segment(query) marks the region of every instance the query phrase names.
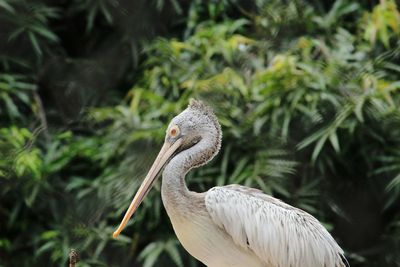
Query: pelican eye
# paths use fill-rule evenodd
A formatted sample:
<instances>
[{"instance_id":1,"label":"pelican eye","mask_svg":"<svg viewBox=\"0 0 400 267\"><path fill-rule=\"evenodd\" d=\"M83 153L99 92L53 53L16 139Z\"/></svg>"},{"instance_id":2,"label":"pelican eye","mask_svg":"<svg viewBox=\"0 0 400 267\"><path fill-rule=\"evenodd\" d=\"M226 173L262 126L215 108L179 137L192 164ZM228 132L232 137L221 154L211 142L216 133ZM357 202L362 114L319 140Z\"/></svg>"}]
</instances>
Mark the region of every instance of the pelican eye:
<instances>
[{"instance_id":1,"label":"pelican eye","mask_svg":"<svg viewBox=\"0 0 400 267\"><path fill-rule=\"evenodd\" d=\"M175 126L172 126L169 132L169 134L171 137L175 137L179 135L180 131L178 127L179 126L173 125Z\"/></svg>"}]
</instances>

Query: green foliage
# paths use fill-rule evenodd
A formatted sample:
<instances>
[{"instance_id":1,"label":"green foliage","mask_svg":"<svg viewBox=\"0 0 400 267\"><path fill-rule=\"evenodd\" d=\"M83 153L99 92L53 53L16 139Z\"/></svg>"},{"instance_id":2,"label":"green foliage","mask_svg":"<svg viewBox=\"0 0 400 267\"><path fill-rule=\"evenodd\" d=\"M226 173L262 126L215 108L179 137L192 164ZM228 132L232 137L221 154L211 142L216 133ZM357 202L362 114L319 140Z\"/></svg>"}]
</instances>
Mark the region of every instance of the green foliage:
<instances>
[{"instance_id":1,"label":"green foliage","mask_svg":"<svg viewBox=\"0 0 400 267\"><path fill-rule=\"evenodd\" d=\"M48 6L44 3L40 2L30 2L23 0L16 1L2 1L3 5L0 5L6 12L4 17L13 24L13 30L8 37L8 41L12 41L23 36L28 38L34 51L38 57L42 56L44 46L48 43L57 43L60 39L49 28L49 21L52 19L58 18L58 9Z\"/></svg>"},{"instance_id":2,"label":"green foliage","mask_svg":"<svg viewBox=\"0 0 400 267\"><path fill-rule=\"evenodd\" d=\"M339 0L334 3L332 7L327 14L321 17L317 16L313 20L322 28L326 30L334 29L334 28L338 26L339 23L343 21L342 18L347 15L353 13L359 9L360 5L356 2L352 3L345 0Z\"/></svg>"},{"instance_id":3,"label":"green foliage","mask_svg":"<svg viewBox=\"0 0 400 267\"><path fill-rule=\"evenodd\" d=\"M385 0L381 2L381 4L376 6L371 13L367 12L363 22L366 26L365 27L364 39L369 40L373 46L376 42L378 40L383 43L385 47L389 47L390 45L389 41L392 36L394 37L400 35L400 13L398 9L394 0Z\"/></svg>"},{"instance_id":4,"label":"green foliage","mask_svg":"<svg viewBox=\"0 0 400 267\"><path fill-rule=\"evenodd\" d=\"M145 247L139 256L139 259L143 260L143 267L150 267L154 266L156 262L159 258L161 253L166 252L169 256L178 267L182 267L184 266L180 255L178 249L179 243L174 237L166 241L160 241L151 243Z\"/></svg>"},{"instance_id":5,"label":"green foliage","mask_svg":"<svg viewBox=\"0 0 400 267\"><path fill-rule=\"evenodd\" d=\"M30 107L33 100L33 94L36 89L36 85L28 82L26 77L22 75L4 74L0 74L0 101L1 105L0 109L0 113L3 117L7 117L13 120L17 120L23 117L20 110L24 106Z\"/></svg>"},{"instance_id":6,"label":"green foliage","mask_svg":"<svg viewBox=\"0 0 400 267\"><path fill-rule=\"evenodd\" d=\"M0 129L1 137L0 145L3 159L1 163L1 177L6 179L11 177L10 171L17 177L29 176L36 180L40 179L41 176L40 169L42 161L39 149L35 147L31 149L27 141L33 138L32 134L27 128L19 128L12 126L13 127Z\"/></svg>"},{"instance_id":7,"label":"green foliage","mask_svg":"<svg viewBox=\"0 0 400 267\"><path fill-rule=\"evenodd\" d=\"M75 1L76 4L73 7L74 12L82 12L82 11L87 13L86 18L86 31L90 33L93 29L95 20L98 16L99 17L103 18L110 26L113 22L113 17L111 14L110 10L114 7L118 5L118 1L114 0L111 1L107 0L86 0L84 1Z\"/></svg>"},{"instance_id":8,"label":"green foliage","mask_svg":"<svg viewBox=\"0 0 400 267\"><path fill-rule=\"evenodd\" d=\"M352 266L399 266L400 230L400 119L399 12L394 0L380 1L371 7L360 2L340 0L323 3L299 0L287 1L208 1L152 1L154 12L176 16L168 27L174 31L174 35L147 41L142 46L139 69L128 69L136 77L128 79L105 80L108 93L92 106L76 106L81 98L73 98L75 85L83 96L90 94L84 89L91 86L88 78L95 72L95 88L103 86L101 76L113 76L96 70L95 64L76 60L73 55L85 56L88 62L99 54L107 64L112 63L109 72L126 63L122 57L109 61L118 47L90 52L98 44L125 43L120 16L132 8L119 1L74 1L54 6L44 1L0 0L1 18L8 22L5 44L20 44L24 49L9 55L0 51L1 68L0 81L0 230L0 252L3 266L58 266L67 264L69 250L74 247L81 255L80 266L202 266L185 252L175 237L160 199L160 183L156 184L123 234L115 241L110 237L140 183L163 140L166 126L170 119L184 109L191 97L202 99L214 108L224 132L222 151L211 163L188 174L187 183L193 191L207 191L211 186L235 183L258 188L314 215L330 230L346 252ZM82 48L71 47L71 38L60 25L74 21L83 25ZM114 39L103 40L109 29L115 30ZM34 58L22 56L25 49L35 52ZM52 70L60 66L62 75L53 77ZM63 61L50 56L56 52L63 56ZM69 108L80 115L67 117Z\"/></svg>"}]
</instances>

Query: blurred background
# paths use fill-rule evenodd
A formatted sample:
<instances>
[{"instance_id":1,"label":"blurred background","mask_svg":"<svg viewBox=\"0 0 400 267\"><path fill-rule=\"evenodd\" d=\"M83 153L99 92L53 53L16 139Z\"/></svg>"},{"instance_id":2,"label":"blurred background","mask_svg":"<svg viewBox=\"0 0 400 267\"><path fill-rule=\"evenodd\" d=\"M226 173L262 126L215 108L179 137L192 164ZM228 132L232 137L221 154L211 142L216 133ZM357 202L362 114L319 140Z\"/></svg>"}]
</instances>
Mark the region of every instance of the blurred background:
<instances>
[{"instance_id":1,"label":"blurred background","mask_svg":"<svg viewBox=\"0 0 400 267\"><path fill-rule=\"evenodd\" d=\"M258 188L314 215L324 224L345 251L351 266L400 266L400 4L393 0L327 0L222 0L218 1L144 0L0 0L0 266L67 266L69 249L75 248L80 254L80 266L162 266L166 267L203 266L189 255L178 242L162 205L159 181L121 237L114 241L111 236L160 146L169 120L185 108L190 97L201 99L214 108L224 132L222 151L210 164L191 172L187 180L192 190L204 191L213 186L237 183Z\"/></svg>"}]
</instances>

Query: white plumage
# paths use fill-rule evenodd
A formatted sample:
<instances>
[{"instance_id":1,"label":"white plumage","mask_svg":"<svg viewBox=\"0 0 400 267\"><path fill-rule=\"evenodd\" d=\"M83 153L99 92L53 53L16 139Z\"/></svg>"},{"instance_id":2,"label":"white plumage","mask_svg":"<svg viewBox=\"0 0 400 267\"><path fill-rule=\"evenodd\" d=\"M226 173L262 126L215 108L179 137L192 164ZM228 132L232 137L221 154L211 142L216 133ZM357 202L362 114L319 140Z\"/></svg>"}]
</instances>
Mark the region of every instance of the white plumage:
<instances>
[{"instance_id":1,"label":"white plumage","mask_svg":"<svg viewBox=\"0 0 400 267\"><path fill-rule=\"evenodd\" d=\"M277 199L267 195L258 190L238 185L230 185L221 187L214 187L207 192L205 198L206 207L213 222L232 237L234 243L238 246L251 251L261 259L267 266L284 267L302 267L306 266L341 267L346 266L344 261L343 252L329 233L313 216L299 209L293 207Z\"/></svg>"}]
</instances>

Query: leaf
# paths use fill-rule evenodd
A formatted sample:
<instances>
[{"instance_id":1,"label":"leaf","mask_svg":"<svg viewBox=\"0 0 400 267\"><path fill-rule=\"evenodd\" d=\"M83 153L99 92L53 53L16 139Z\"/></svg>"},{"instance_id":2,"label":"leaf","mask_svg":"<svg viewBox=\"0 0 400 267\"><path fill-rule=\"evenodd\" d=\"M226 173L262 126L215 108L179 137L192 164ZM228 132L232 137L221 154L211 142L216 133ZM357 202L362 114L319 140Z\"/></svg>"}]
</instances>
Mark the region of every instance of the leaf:
<instances>
[{"instance_id":1,"label":"leaf","mask_svg":"<svg viewBox=\"0 0 400 267\"><path fill-rule=\"evenodd\" d=\"M37 39L34 33L30 32L28 32L28 35L32 45L35 51L37 56L42 56L42 51L39 44Z\"/></svg>"},{"instance_id":2,"label":"leaf","mask_svg":"<svg viewBox=\"0 0 400 267\"><path fill-rule=\"evenodd\" d=\"M89 10L87 17L86 32L88 33L92 31L94 23L94 21L96 17L98 11L98 7L96 5Z\"/></svg>"},{"instance_id":3,"label":"leaf","mask_svg":"<svg viewBox=\"0 0 400 267\"><path fill-rule=\"evenodd\" d=\"M360 122L364 122L363 111L363 107L365 102L365 98L364 97L360 97L356 102L356 106L355 107L354 112L356 116Z\"/></svg>"},{"instance_id":4,"label":"leaf","mask_svg":"<svg viewBox=\"0 0 400 267\"><path fill-rule=\"evenodd\" d=\"M184 12L183 11L178 1L176 0L170 0L174 8L175 12L179 15L180 15Z\"/></svg>"},{"instance_id":5,"label":"leaf","mask_svg":"<svg viewBox=\"0 0 400 267\"><path fill-rule=\"evenodd\" d=\"M289 131L289 126L291 119L290 111L287 111L289 112L285 112L287 113L285 114L283 123L282 128L281 135L284 140L287 140Z\"/></svg>"},{"instance_id":6,"label":"leaf","mask_svg":"<svg viewBox=\"0 0 400 267\"><path fill-rule=\"evenodd\" d=\"M40 186L39 184L36 184L33 188L29 195L26 197L25 198L25 202L28 207L32 207L33 204L39 192Z\"/></svg>"},{"instance_id":7,"label":"leaf","mask_svg":"<svg viewBox=\"0 0 400 267\"><path fill-rule=\"evenodd\" d=\"M50 231L46 231L41 234L41 239L46 240L54 239L55 237L59 236L59 232L54 230L48 230Z\"/></svg>"},{"instance_id":8,"label":"leaf","mask_svg":"<svg viewBox=\"0 0 400 267\"><path fill-rule=\"evenodd\" d=\"M13 6L12 6L5 0L0 0L0 7L4 9L10 13L15 14L15 10Z\"/></svg>"},{"instance_id":9,"label":"leaf","mask_svg":"<svg viewBox=\"0 0 400 267\"><path fill-rule=\"evenodd\" d=\"M22 33L25 31L25 28L23 27L19 28L18 28L12 32L11 33L8 38L8 42L9 42L15 39Z\"/></svg>"},{"instance_id":10,"label":"leaf","mask_svg":"<svg viewBox=\"0 0 400 267\"><path fill-rule=\"evenodd\" d=\"M337 135L336 132L337 131L332 131L329 135L329 139L332 145L332 146L336 152L337 153L338 153L340 152L340 148Z\"/></svg>"},{"instance_id":11,"label":"leaf","mask_svg":"<svg viewBox=\"0 0 400 267\"><path fill-rule=\"evenodd\" d=\"M271 189L272 189L282 195L286 197L290 197L291 194L290 193L282 184L281 186L281 183L273 181L272 179L270 182L269 180L269 183L271 187Z\"/></svg>"},{"instance_id":12,"label":"leaf","mask_svg":"<svg viewBox=\"0 0 400 267\"><path fill-rule=\"evenodd\" d=\"M0 99L2 99L5 103L7 108L7 112L8 112L10 116L15 118L20 116L20 114L17 107L8 94L0 94Z\"/></svg>"},{"instance_id":13,"label":"leaf","mask_svg":"<svg viewBox=\"0 0 400 267\"><path fill-rule=\"evenodd\" d=\"M388 192L394 190L395 187L399 187L400 185L400 172L398 175L394 177L390 183L386 186L386 191Z\"/></svg>"},{"instance_id":14,"label":"leaf","mask_svg":"<svg viewBox=\"0 0 400 267\"><path fill-rule=\"evenodd\" d=\"M103 241L99 242L97 246L93 256L95 257L93 258L99 258L100 255L104 249L107 244L107 240L101 240Z\"/></svg>"},{"instance_id":15,"label":"leaf","mask_svg":"<svg viewBox=\"0 0 400 267\"><path fill-rule=\"evenodd\" d=\"M313 133L309 136L304 139L299 143L297 145L297 150L301 150L313 143L317 141L319 139L324 135L326 134L327 130L326 128L323 128Z\"/></svg>"},{"instance_id":16,"label":"leaf","mask_svg":"<svg viewBox=\"0 0 400 267\"><path fill-rule=\"evenodd\" d=\"M171 240L169 241L168 241L165 248L170 257L172 258L175 263L178 267L184 267L182 259L177 248L177 244L176 240Z\"/></svg>"},{"instance_id":17,"label":"leaf","mask_svg":"<svg viewBox=\"0 0 400 267\"><path fill-rule=\"evenodd\" d=\"M315 162L317 158L325 143L328 136L327 135L323 135L317 142L314 148L311 159L312 159L312 162Z\"/></svg>"},{"instance_id":18,"label":"leaf","mask_svg":"<svg viewBox=\"0 0 400 267\"><path fill-rule=\"evenodd\" d=\"M233 172L230 176L228 180L231 183L240 183L241 181L242 180L238 179L245 168L248 162L248 158L246 157L244 157L239 160L239 161L235 166L235 168Z\"/></svg>"},{"instance_id":19,"label":"leaf","mask_svg":"<svg viewBox=\"0 0 400 267\"><path fill-rule=\"evenodd\" d=\"M57 35L56 35L51 31L44 27L46 26L43 25L30 25L31 30L41 35L50 41L54 42L55 43L59 41L59 39Z\"/></svg>"},{"instance_id":20,"label":"leaf","mask_svg":"<svg viewBox=\"0 0 400 267\"><path fill-rule=\"evenodd\" d=\"M105 3L107 2L101 2L100 4L100 8L102 12L102 13L105 18L107 22L107 23L111 25L113 23L113 19L110 13L107 8L106 4Z\"/></svg>"},{"instance_id":21,"label":"leaf","mask_svg":"<svg viewBox=\"0 0 400 267\"><path fill-rule=\"evenodd\" d=\"M163 246L159 243L158 243L155 242L150 244L140 253L139 258L143 260L144 260L143 267L153 267L156 261L159 257L163 250Z\"/></svg>"},{"instance_id":22,"label":"leaf","mask_svg":"<svg viewBox=\"0 0 400 267\"><path fill-rule=\"evenodd\" d=\"M54 241L51 241L47 242L38 249L35 251L35 255L39 256L55 247L56 246L56 242Z\"/></svg>"}]
</instances>

